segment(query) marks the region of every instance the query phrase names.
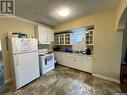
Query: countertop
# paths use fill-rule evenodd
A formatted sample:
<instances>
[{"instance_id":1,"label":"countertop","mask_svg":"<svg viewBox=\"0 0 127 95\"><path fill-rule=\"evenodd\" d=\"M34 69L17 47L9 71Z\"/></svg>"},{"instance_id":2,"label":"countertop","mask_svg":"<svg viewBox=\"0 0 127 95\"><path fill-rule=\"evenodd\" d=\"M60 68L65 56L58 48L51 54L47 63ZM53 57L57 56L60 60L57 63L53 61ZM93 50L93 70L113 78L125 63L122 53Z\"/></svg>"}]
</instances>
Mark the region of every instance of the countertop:
<instances>
[{"instance_id":1,"label":"countertop","mask_svg":"<svg viewBox=\"0 0 127 95\"><path fill-rule=\"evenodd\" d=\"M73 55L82 56L93 57L93 55L89 55L77 53L72 53L59 51L54 51L54 53L58 53L67 54Z\"/></svg>"}]
</instances>

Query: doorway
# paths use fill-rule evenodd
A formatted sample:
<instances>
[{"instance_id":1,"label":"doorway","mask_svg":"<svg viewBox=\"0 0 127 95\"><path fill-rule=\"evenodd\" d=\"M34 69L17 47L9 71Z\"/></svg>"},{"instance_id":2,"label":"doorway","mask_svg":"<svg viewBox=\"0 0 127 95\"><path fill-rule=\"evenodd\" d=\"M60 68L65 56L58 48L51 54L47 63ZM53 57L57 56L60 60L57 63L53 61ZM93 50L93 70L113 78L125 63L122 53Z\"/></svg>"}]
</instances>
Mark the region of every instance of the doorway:
<instances>
[{"instance_id":1,"label":"doorway","mask_svg":"<svg viewBox=\"0 0 127 95\"><path fill-rule=\"evenodd\" d=\"M122 13L118 26L118 29L122 27L123 36L122 51L121 65L120 78L120 84L121 90L125 93L127 93L127 17L126 19L127 15L127 8L123 11L123 15Z\"/></svg>"},{"instance_id":2,"label":"doorway","mask_svg":"<svg viewBox=\"0 0 127 95\"><path fill-rule=\"evenodd\" d=\"M121 64L121 68L120 81L120 86L123 92L127 93L127 25L123 33L123 38L122 51L122 55Z\"/></svg>"}]
</instances>

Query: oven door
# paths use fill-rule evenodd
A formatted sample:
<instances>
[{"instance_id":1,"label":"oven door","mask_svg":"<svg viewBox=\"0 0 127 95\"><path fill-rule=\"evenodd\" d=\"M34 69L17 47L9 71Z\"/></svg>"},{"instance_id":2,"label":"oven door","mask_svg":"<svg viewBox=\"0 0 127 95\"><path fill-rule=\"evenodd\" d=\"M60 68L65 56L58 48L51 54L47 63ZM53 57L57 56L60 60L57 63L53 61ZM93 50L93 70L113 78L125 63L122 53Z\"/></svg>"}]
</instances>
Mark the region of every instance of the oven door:
<instances>
[{"instance_id":1,"label":"oven door","mask_svg":"<svg viewBox=\"0 0 127 95\"><path fill-rule=\"evenodd\" d=\"M54 65L54 55L52 54L47 54L45 58L45 61L43 65L44 65L44 68L47 68L53 65Z\"/></svg>"}]
</instances>

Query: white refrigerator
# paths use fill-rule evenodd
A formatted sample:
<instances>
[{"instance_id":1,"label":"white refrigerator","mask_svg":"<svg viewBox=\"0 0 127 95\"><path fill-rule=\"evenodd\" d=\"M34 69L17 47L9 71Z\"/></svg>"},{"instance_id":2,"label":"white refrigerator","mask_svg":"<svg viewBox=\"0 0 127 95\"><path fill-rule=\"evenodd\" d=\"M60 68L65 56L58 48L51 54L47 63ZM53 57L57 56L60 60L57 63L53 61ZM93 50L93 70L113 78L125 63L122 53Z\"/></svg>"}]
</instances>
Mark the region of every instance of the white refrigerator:
<instances>
[{"instance_id":1,"label":"white refrigerator","mask_svg":"<svg viewBox=\"0 0 127 95\"><path fill-rule=\"evenodd\" d=\"M38 51L38 46L37 39L31 38L11 38L10 41L11 46L10 44L11 51L11 55L10 56L12 60L11 59L12 69L13 67L12 71L12 75L14 76L13 78L15 83L16 89L18 89L22 87L30 82L34 80L40 76L39 67Z\"/></svg>"}]
</instances>

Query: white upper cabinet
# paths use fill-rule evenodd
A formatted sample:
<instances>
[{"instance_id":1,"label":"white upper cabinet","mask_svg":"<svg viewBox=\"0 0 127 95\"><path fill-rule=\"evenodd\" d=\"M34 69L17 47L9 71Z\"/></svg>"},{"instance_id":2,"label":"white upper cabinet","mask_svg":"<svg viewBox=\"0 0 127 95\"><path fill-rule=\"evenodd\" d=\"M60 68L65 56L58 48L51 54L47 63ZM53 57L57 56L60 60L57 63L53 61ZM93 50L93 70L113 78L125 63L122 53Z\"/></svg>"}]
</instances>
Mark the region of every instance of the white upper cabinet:
<instances>
[{"instance_id":1,"label":"white upper cabinet","mask_svg":"<svg viewBox=\"0 0 127 95\"><path fill-rule=\"evenodd\" d=\"M48 29L48 37L49 43L55 42L54 41L54 30L49 28Z\"/></svg>"},{"instance_id":2,"label":"white upper cabinet","mask_svg":"<svg viewBox=\"0 0 127 95\"><path fill-rule=\"evenodd\" d=\"M38 25L37 28L37 35L36 35L38 39L40 45L41 44L50 44L54 42L54 30L46 27L44 26Z\"/></svg>"},{"instance_id":3,"label":"white upper cabinet","mask_svg":"<svg viewBox=\"0 0 127 95\"><path fill-rule=\"evenodd\" d=\"M86 47L91 49L91 53L93 54L94 42L94 29L90 29L90 31L89 29L85 35L85 42L86 40L85 44L86 42Z\"/></svg>"},{"instance_id":4,"label":"white upper cabinet","mask_svg":"<svg viewBox=\"0 0 127 95\"><path fill-rule=\"evenodd\" d=\"M63 33L61 34L55 34L55 45L72 45L72 33Z\"/></svg>"}]
</instances>

